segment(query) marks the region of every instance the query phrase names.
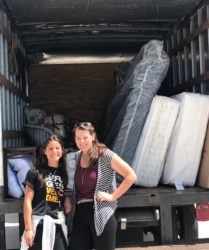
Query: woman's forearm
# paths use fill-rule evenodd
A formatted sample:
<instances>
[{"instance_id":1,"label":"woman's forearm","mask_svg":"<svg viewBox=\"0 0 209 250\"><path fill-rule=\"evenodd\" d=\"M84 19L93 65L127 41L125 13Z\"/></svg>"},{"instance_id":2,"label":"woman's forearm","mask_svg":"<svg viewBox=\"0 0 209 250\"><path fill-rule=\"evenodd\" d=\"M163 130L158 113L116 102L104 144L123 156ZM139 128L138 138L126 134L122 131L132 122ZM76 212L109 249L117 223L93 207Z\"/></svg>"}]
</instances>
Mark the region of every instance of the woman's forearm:
<instances>
[{"instance_id":1,"label":"woman's forearm","mask_svg":"<svg viewBox=\"0 0 209 250\"><path fill-rule=\"evenodd\" d=\"M112 193L114 201L115 200L116 200L122 196L126 191L128 191L129 188L133 185L136 180L135 175L134 175L131 173L130 175L126 176L116 190Z\"/></svg>"},{"instance_id":2,"label":"woman's forearm","mask_svg":"<svg viewBox=\"0 0 209 250\"><path fill-rule=\"evenodd\" d=\"M24 218L25 230L29 230L32 229L32 205L30 201L30 200L25 199L24 201L23 214Z\"/></svg>"}]
</instances>

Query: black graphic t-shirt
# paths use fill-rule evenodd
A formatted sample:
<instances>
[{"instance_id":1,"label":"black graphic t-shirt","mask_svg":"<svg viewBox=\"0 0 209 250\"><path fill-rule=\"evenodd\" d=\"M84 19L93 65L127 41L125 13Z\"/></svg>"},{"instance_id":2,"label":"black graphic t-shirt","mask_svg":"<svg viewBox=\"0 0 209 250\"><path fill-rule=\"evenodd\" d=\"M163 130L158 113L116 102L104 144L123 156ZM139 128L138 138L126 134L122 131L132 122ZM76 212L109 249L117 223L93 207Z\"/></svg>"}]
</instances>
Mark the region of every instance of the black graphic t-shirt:
<instances>
[{"instance_id":1,"label":"black graphic t-shirt","mask_svg":"<svg viewBox=\"0 0 209 250\"><path fill-rule=\"evenodd\" d=\"M24 184L27 185L34 190L34 196L32 204L33 212L31 212L35 215L47 215L45 214L52 216L53 218L57 218L57 212L63 210L64 194L64 187L63 180L61 174L61 172L59 168L48 167L47 170L47 175L43 184L42 184L38 171L34 169L30 170L27 174L25 179Z\"/></svg>"}]
</instances>

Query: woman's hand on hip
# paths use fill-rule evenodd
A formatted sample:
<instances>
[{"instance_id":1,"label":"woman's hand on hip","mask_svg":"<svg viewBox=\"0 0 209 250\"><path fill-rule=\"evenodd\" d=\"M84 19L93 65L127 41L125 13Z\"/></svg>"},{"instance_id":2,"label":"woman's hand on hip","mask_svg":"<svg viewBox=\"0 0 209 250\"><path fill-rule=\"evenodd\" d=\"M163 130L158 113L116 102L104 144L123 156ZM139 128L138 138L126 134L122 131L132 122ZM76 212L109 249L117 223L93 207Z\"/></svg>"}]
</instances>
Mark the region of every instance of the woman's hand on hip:
<instances>
[{"instance_id":1,"label":"woman's hand on hip","mask_svg":"<svg viewBox=\"0 0 209 250\"><path fill-rule=\"evenodd\" d=\"M112 194L105 192L99 191L96 196L97 201L102 202L104 201L111 202L115 201L113 194Z\"/></svg>"}]
</instances>

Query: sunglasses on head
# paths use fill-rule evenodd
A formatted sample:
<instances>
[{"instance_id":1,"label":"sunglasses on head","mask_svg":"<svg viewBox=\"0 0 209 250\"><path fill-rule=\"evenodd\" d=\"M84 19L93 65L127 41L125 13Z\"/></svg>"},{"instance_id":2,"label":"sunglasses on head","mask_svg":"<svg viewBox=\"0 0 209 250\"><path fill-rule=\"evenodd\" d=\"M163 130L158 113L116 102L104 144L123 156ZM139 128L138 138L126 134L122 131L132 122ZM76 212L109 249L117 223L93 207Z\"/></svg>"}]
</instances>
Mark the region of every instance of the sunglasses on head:
<instances>
[{"instance_id":1,"label":"sunglasses on head","mask_svg":"<svg viewBox=\"0 0 209 250\"><path fill-rule=\"evenodd\" d=\"M93 125L89 122L78 122L80 123L76 123L74 126L74 128L85 127L93 127Z\"/></svg>"}]
</instances>

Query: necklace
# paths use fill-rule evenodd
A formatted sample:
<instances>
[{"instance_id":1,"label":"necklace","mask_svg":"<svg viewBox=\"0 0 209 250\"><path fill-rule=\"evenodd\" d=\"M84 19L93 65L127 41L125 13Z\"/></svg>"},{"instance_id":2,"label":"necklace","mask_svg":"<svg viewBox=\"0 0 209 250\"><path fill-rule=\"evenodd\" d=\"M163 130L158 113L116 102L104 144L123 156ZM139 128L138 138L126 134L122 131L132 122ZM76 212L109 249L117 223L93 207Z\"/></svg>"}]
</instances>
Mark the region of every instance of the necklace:
<instances>
[{"instance_id":1,"label":"necklace","mask_svg":"<svg viewBox=\"0 0 209 250\"><path fill-rule=\"evenodd\" d=\"M81 175L81 183L83 186L84 179L86 172L87 168L82 168Z\"/></svg>"},{"instance_id":2,"label":"necklace","mask_svg":"<svg viewBox=\"0 0 209 250\"><path fill-rule=\"evenodd\" d=\"M81 172L81 183L83 186L84 179L88 166L89 163L88 156L86 158L83 154L82 157L82 159L81 159L83 162L82 166L83 165Z\"/></svg>"},{"instance_id":3,"label":"necklace","mask_svg":"<svg viewBox=\"0 0 209 250\"><path fill-rule=\"evenodd\" d=\"M82 164L84 167L88 167L89 165L89 160L88 156L86 156L82 155L82 160L83 164Z\"/></svg>"}]
</instances>

